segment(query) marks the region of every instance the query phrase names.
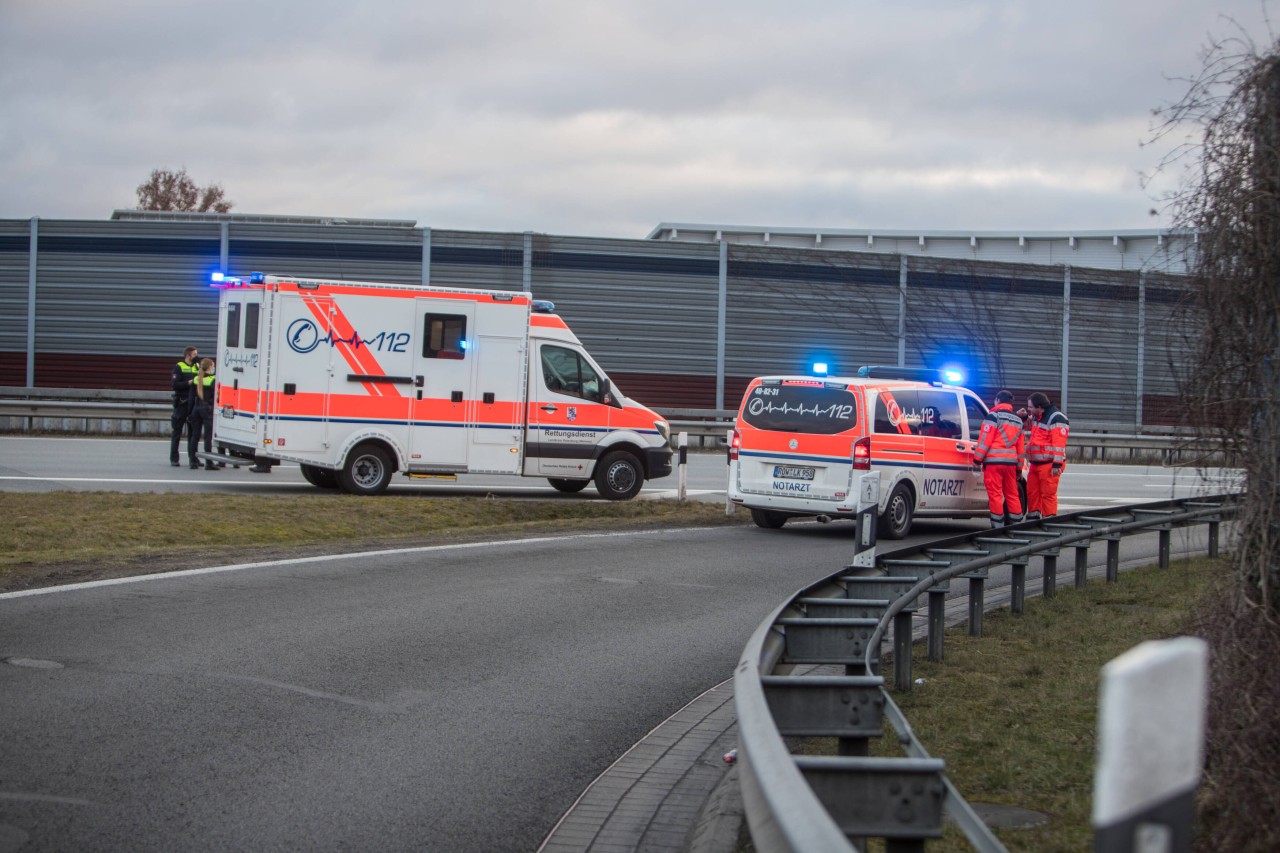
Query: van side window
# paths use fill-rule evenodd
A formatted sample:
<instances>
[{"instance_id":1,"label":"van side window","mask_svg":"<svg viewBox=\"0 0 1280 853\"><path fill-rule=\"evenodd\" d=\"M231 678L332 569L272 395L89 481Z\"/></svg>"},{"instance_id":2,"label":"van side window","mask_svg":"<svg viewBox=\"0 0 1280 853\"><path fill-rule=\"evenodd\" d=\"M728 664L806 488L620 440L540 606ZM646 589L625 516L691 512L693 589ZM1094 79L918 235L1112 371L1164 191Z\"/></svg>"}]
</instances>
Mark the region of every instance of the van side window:
<instances>
[{"instance_id":1,"label":"van side window","mask_svg":"<svg viewBox=\"0 0 1280 853\"><path fill-rule=\"evenodd\" d=\"M919 436L953 439L963 438L959 404L955 391L931 390L922 389L917 392L919 408Z\"/></svg>"},{"instance_id":2,"label":"van side window","mask_svg":"<svg viewBox=\"0 0 1280 853\"><path fill-rule=\"evenodd\" d=\"M460 360L464 358L467 347L466 330L466 316L429 313L424 318L423 346L422 357L427 358L450 359Z\"/></svg>"},{"instance_id":3,"label":"van side window","mask_svg":"<svg viewBox=\"0 0 1280 853\"><path fill-rule=\"evenodd\" d=\"M242 345L247 349L258 349L261 304L252 302L245 304L244 340Z\"/></svg>"},{"instance_id":4,"label":"van side window","mask_svg":"<svg viewBox=\"0 0 1280 853\"><path fill-rule=\"evenodd\" d=\"M231 302L227 304L226 335L225 345L228 347L239 347L240 337L241 307L239 302Z\"/></svg>"},{"instance_id":5,"label":"van side window","mask_svg":"<svg viewBox=\"0 0 1280 853\"><path fill-rule=\"evenodd\" d=\"M964 393L963 398L968 421L968 436L970 440L977 441L980 437L981 425L987 414L987 408L976 397Z\"/></svg>"},{"instance_id":6,"label":"van side window","mask_svg":"<svg viewBox=\"0 0 1280 853\"><path fill-rule=\"evenodd\" d=\"M577 397L595 402L600 402L600 379L595 369L578 352L569 349L545 344L541 349L541 359L544 382L548 390L561 394Z\"/></svg>"},{"instance_id":7,"label":"van side window","mask_svg":"<svg viewBox=\"0 0 1280 853\"><path fill-rule=\"evenodd\" d=\"M874 428L875 433L906 435L918 434L920 416L918 411L919 405L916 391L911 389L896 389L892 391L881 391L876 398Z\"/></svg>"}]
</instances>

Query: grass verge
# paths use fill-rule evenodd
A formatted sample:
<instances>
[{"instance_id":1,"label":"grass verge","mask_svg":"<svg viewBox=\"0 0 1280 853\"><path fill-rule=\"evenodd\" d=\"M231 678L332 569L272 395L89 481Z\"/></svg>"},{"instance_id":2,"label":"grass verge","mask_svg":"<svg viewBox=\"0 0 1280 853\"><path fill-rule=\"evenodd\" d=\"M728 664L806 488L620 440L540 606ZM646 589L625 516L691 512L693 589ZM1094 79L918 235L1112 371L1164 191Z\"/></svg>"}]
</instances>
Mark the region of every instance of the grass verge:
<instances>
[{"instance_id":1,"label":"grass verge","mask_svg":"<svg viewBox=\"0 0 1280 853\"><path fill-rule=\"evenodd\" d=\"M695 502L659 501L608 502L568 499L537 501L387 495L372 499L341 494L294 496L183 495L55 492L36 494L0 493L0 592L104 578L216 565L239 560L274 559L320 553L418 545L570 530L611 530L666 526L698 526L742 523L726 516L722 505Z\"/></svg>"},{"instance_id":2,"label":"grass verge","mask_svg":"<svg viewBox=\"0 0 1280 853\"><path fill-rule=\"evenodd\" d=\"M1091 811L1100 671L1105 663L1143 641L1193 633L1192 613L1231 571L1223 560L1197 559L1176 563L1165 571L1153 566L1122 573L1117 583L1092 582L1084 589L1060 588L1055 599L1030 598L1022 616L1001 610L985 614L983 637L970 638L964 625L946 632L944 662L929 662L918 647L912 677L924 680L909 693L893 694L923 746L933 756L944 759L948 776L969 803L1005 804L1046 814L1047 825L1021 829L997 829L997 835L1010 851L1076 851L1092 849ZM929 851L967 851L972 849L958 829L950 825L944 840L929 844ZM903 755L890 731L873 745L873 755ZM803 751L834 754L834 743L815 739L802 745Z\"/></svg>"}]
</instances>

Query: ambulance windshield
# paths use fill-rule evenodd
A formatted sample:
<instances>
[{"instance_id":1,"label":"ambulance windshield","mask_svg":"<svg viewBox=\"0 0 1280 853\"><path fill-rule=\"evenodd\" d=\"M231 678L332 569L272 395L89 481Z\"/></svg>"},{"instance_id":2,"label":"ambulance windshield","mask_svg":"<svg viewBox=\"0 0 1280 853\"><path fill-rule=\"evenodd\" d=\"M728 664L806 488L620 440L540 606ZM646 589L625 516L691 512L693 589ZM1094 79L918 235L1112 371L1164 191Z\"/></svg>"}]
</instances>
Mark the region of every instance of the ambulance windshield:
<instances>
[{"instance_id":1,"label":"ambulance windshield","mask_svg":"<svg viewBox=\"0 0 1280 853\"><path fill-rule=\"evenodd\" d=\"M742 416L746 423L761 430L818 434L833 434L852 429L857 425L857 408L854 396L845 385L812 381L784 381L774 384L762 384L753 389L743 404Z\"/></svg>"}]
</instances>

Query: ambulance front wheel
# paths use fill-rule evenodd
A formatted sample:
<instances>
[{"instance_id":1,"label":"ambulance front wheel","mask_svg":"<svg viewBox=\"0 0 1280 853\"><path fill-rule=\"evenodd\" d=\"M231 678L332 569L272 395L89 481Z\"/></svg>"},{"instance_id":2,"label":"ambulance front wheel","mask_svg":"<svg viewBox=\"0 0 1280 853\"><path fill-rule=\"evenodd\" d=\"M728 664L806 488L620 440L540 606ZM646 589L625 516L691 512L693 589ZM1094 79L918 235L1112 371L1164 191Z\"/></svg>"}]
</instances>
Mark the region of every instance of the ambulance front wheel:
<instances>
[{"instance_id":1,"label":"ambulance front wheel","mask_svg":"<svg viewBox=\"0 0 1280 853\"><path fill-rule=\"evenodd\" d=\"M643 469L636 457L624 451L615 451L604 456L597 467L594 478L597 489L602 496L610 500L627 500L638 494L643 484Z\"/></svg>"},{"instance_id":2,"label":"ambulance front wheel","mask_svg":"<svg viewBox=\"0 0 1280 853\"><path fill-rule=\"evenodd\" d=\"M547 478L550 485L558 491L565 493L576 493L582 491L590 484L590 480L569 479L561 478Z\"/></svg>"},{"instance_id":3,"label":"ambulance front wheel","mask_svg":"<svg viewBox=\"0 0 1280 853\"><path fill-rule=\"evenodd\" d=\"M345 464L338 474L338 482L346 492L359 495L375 495L387 489L393 471L390 459L386 451L375 445L363 445L354 449L348 456Z\"/></svg>"},{"instance_id":4,"label":"ambulance front wheel","mask_svg":"<svg viewBox=\"0 0 1280 853\"><path fill-rule=\"evenodd\" d=\"M914 508L914 502L911 489L901 482L891 493L884 512L880 515L877 532L878 538L891 539L902 539L909 533L912 523Z\"/></svg>"}]
</instances>

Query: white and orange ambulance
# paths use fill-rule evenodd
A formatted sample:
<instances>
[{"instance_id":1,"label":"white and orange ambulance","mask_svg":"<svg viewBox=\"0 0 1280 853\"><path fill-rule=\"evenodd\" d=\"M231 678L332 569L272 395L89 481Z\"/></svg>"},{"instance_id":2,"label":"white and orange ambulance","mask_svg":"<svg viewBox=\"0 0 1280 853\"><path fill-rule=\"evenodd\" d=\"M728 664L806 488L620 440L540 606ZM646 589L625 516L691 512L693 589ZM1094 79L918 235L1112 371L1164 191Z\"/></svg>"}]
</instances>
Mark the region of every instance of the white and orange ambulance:
<instances>
[{"instance_id":1,"label":"white and orange ambulance","mask_svg":"<svg viewBox=\"0 0 1280 853\"><path fill-rule=\"evenodd\" d=\"M907 536L914 517L975 517L988 515L987 498L980 469L973 463L972 452L988 409L972 391L945 383L939 371L891 367L863 367L854 377L769 376L752 379L743 397L730 446L729 497L736 504L749 508L757 526L778 529L790 518L806 516L827 520L856 517L859 481L864 474L879 473L879 536L894 539Z\"/></svg>"},{"instance_id":2,"label":"white and orange ambulance","mask_svg":"<svg viewBox=\"0 0 1280 853\"><path fill-rule=\"evenodd\" d=\"M453 478L466 472L544 477L560 492L578 492L593 481L602 497L617 500L635 497L645 480L666 476L672 471L668 423L656 413L621 394L549 303L536 302L529 293L288 277L256 273L244 279L214 275L214 285L221 288L217 368L219 384L214 436L223 461L296 462L312 485L372 495L384 491L396 471L411 477Z\"/></svg>"}]
</instances>

